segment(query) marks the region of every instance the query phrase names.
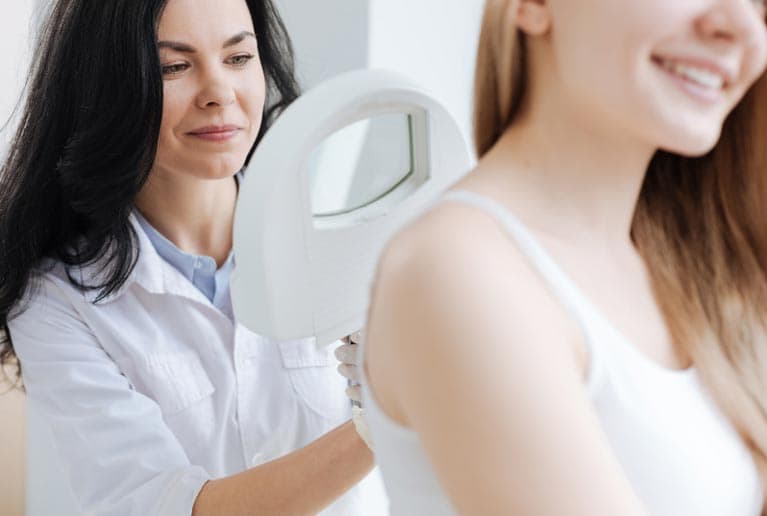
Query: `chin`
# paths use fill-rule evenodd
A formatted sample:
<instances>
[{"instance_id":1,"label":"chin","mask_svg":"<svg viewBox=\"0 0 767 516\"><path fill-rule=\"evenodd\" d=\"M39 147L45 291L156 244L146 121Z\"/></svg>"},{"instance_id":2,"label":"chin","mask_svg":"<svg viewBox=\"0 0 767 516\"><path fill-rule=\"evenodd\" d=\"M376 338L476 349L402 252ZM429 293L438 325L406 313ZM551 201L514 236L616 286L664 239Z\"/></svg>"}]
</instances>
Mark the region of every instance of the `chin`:
<instances>
[{"instance_id":1,"label":"chin","mask_svg":"<svg viewBox=\"0 0 767 516\"><path fill-rule=\"evenodd\" d=\"M216 180L223 179L234 176L241 168L241 166L216 164L216 166L204 167L201 167L198 162L195 167L188 167L180 170L184 170L183 174L204 180Z\"/></svg>"},{"instance_id":2,"label":"chin","mask_svg":"<svg viewBox=\"0 0 767 516\"><path fill-rule=\"evenodd\" d=\"M198 177L206 179L221 179L235 175L244 165L246 156L238 157L232 157L232 158L212 160L202 163L198 161L192 165L189 170L194 170L193 174Z\"/></svg>"},{"instance_id":3,"label":"chin","mask_svg":"<svg viewBox=\"0 0 767 516\"><path fill-rule=\"evenodd\" d=\"M668 139L663 143L659 145L659 148L667 152L680 155L686 157L694 158L704 156L713 150L716 146L721 136L721 129L714 131L694 131L690 132L676 131L674 136Z\"/></svg>"},{"instance_id":4,"label":"chin","mask_svg":"<svg viewBox=\"0 0 767 516\"><path fill-rule=\"evenodd\" d=\"M208 173L205 177L212 180L229 178L234 176L242 169L242 165L238 166L233 166L218 170Z\"/></svg>"}]
</instances>

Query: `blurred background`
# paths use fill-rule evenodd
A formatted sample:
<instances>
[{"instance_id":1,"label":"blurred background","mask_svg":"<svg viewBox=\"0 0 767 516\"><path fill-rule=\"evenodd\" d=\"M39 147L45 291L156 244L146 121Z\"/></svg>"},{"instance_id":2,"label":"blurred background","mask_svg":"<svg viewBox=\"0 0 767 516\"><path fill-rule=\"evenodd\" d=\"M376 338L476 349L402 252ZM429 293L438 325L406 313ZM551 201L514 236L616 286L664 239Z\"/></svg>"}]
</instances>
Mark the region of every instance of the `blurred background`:
<instances>
[{"instance_id":1,"label":"blurred background","mask_svg":"<svg viewBox=\"0 0 767 516\"><path fill-rule=\"evenodd\" d=\"M34 32L34 9L39 6L35 0L16 0L4 4L3 13L0 19L0 102L0 159L4 159L13 124L12 116L18 102L26 76L26 71L31 51L31 36ZM0 374L0 457L0 465L2 469L2 482L0 482L0 514L11 516L24 514L26 466L26 420L25 401L22 392L5 380L6 376Z\"/></svg>"}]
</instances>

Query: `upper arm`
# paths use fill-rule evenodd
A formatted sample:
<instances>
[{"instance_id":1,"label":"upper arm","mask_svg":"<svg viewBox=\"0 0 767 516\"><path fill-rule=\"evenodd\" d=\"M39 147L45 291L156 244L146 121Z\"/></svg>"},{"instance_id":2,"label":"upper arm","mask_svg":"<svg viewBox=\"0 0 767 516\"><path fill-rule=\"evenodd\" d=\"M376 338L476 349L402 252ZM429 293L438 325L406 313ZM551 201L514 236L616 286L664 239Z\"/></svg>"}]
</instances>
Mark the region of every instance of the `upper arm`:
<instances>
[{"instance_id":1,"label":"upper arm","mask_svg":"<svg viewBox=\"0 0 767 516\"><path fill-rule=\"evenodd\" d=\"M46 277L26 310L9 322L9 329L20 361L27 394L53 430L54 444L62 461L75 495L84 511L96 514L162 514L170 512L190 514L196 494L209 477L203 469L191 465L181 445L164 422L158 405L151 399L135 391L76 311L66 286Z\"/></svg>"},{"instance_id":2,"label":"upper arm","mask_svg":"<svg viewBox=\"0 0 767 516\"><path fill-rule=\"evenodd\" d=\"M611 451L586 393L571 341L573 333L567 318L523 259L493 224L475 220L471 227L464 226L468 212L464 207L453 228L427 220L399 237L387 250L379 269L368 328L367 361L370 380L382 405L414 429L419 435L437 475L460 514L483 516L518 514L569 516L641 515L643 511Z\"/></svg>"}]
</instances>

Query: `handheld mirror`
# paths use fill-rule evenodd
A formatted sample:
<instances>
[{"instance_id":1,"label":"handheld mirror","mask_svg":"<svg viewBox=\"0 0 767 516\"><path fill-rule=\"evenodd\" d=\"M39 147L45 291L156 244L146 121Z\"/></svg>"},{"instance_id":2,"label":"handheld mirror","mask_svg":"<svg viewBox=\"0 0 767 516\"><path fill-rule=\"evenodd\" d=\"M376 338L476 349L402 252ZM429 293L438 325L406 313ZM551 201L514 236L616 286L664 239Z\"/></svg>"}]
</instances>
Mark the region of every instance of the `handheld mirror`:
<instances>
[{"instance_id":1,"label":"handheld mirror","mask_svg":"<svg viewBox=\"0 0 767 516\"><path fill-rule=\"evenodd\" d=\"M276 120L253 154L240 187L234 226L234 246L237 263L231 284L233 306L238 320L255 333L280 341L314 336L319 344L327 344L360 329L364 324L372 280L379 255L392 233L421 212L447 188L469 170L473 159L458 125L445 108L415 84L393 72L367 70L348 73L321 84L300 97Z\"/></svg>"}]
</instances>

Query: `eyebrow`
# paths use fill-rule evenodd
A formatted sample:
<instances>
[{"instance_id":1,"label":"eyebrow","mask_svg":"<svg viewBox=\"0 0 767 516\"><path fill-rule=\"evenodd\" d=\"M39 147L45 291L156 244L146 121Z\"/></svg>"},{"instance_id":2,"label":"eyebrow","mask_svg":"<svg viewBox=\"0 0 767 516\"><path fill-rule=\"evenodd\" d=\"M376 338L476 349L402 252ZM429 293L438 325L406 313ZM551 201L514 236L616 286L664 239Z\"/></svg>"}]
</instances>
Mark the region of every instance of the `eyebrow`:
<instances>
[{"instance_id":1,"label":"eyebrow","mask_svg":"<svg viewBox=\"0 0 767 516\"><path fill-rule=\"evenodd\" d=\"M185 43L173 41L158 41L158 49L167 48L177 51L187 53L196 53L196 49L193 47ZM226 40L221 48L227 48L235 45L250 37L256 39L255 33L248 31L243 31Z\"/></svg>"}]
</instances>

